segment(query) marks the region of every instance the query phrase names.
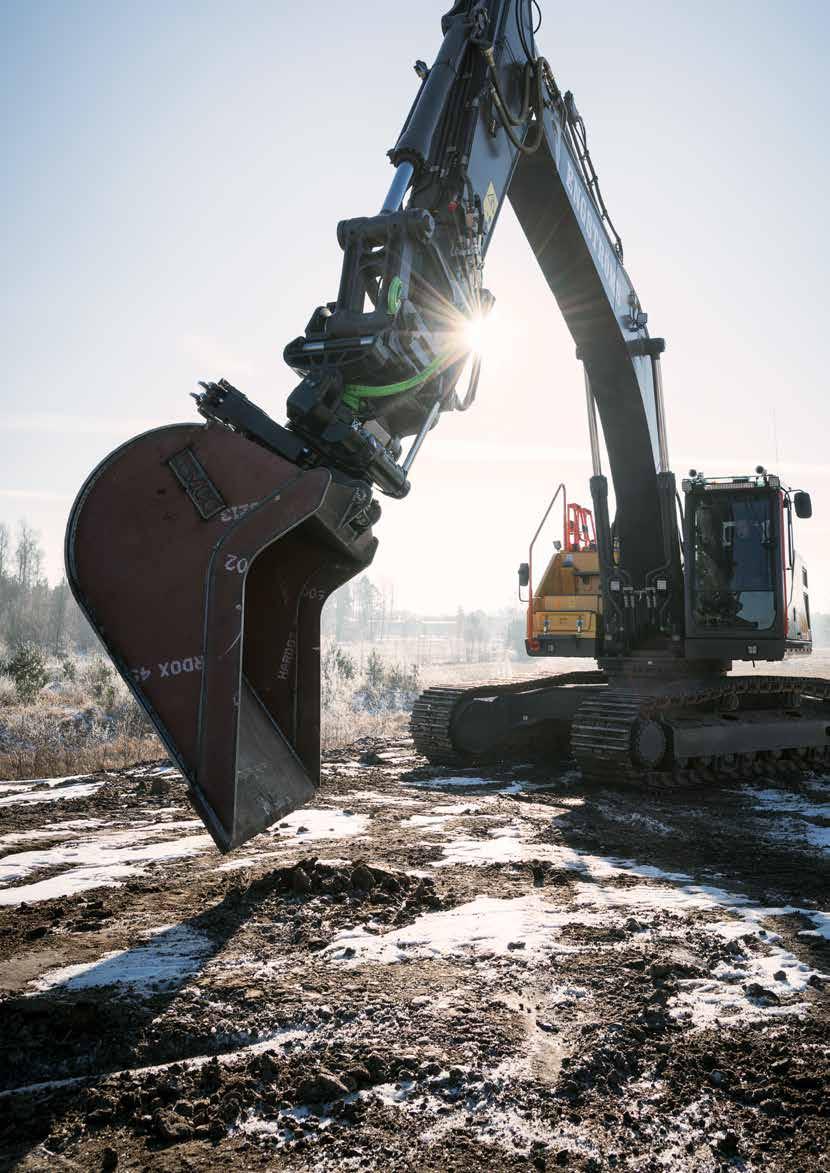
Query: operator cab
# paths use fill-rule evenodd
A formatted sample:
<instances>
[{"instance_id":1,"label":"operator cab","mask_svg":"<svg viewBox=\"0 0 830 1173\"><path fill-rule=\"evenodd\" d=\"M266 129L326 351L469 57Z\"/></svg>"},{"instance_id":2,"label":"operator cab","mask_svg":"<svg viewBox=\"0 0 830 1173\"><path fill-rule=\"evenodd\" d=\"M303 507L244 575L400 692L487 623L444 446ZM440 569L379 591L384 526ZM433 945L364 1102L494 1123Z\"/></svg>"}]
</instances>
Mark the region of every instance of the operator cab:
<instances>
[{"instance_id":1,"label":"operator cab","mask_svg":"<svg viewBox=\"0 0 830 1173\"><path fill-rule=\"evenodd\" d=\"M527 606L526 649L529 656L563 656L592 657L596 655L602 611L599 563L593 511L568 500L564 485L560 484L546 511L530 545L529 560L519 567L519 599ZM534 547L556 501L562 497L562 540L553 542L554 552L536 584L533 575L533 555ZM528 590L527 598L522 597L522 589Z\"/></svg>"},{"instance_id":2,"label":"operator cab","mask_svg":"<svg viewBox=\"0 0 830 1173\"><path fill-rule=\"evenodd\" d=\"M793 511L799 519L812 516L809 494L784 489L778 477L759 467L751 477L706 478L695 470L682 482L685 495L684 542L686 573L685 625L687 657L724 660L782 660L788 653L812 651L807 570L794 548Z\"/></svg>"}]
</instances>

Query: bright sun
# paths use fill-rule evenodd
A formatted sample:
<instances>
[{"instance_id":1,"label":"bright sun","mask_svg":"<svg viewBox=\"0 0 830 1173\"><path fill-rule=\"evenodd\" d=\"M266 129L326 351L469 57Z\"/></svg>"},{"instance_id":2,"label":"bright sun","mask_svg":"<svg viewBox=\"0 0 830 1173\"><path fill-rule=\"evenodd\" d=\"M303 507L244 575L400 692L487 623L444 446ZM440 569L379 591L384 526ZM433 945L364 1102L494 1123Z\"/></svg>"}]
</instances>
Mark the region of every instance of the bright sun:
<instances>
[{"instance_id":1,"label":"bright sun","mask_svg":"<svg viewBox=\"0 0 830 1173\"><path fill-rule=\"evenodd\" d=\"M476 315L465 322L463 329L465 347L475 354L479 354L482 352L485 340L486 328L486 322L482 315Z\"/></svg>"}]
</instances>

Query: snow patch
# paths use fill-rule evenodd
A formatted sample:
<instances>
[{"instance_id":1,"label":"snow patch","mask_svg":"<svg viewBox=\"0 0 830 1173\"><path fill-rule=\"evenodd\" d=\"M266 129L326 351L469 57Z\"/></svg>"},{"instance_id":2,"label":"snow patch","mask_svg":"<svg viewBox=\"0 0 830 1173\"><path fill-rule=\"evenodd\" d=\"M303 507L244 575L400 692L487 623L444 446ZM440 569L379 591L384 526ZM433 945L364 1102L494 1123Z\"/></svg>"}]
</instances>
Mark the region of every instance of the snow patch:
<instances>
[{"instance_id":1,"label":"snow patch","mask_svg":"<svg viewBox=\"0 0 830 1173\"><path fill-rule=\"evenodd\" d=\"M224 1065L268 1051L283 1049L287 1050L308 1039L313 1029L306 1027L293 1028L283 1027L269 1033L255 1042L224 1052L216 1051L198 1056L174 1059L160 1064L122 1069L115 1071L106 1071L24 1085L15 1088L0 1090L0 1100L13 1096L31 1094L46 1090L72 1087L103 1079L116 1079L128 1075L134 1079L168 1070L172 1067L179 1069L197 1070L215 1060Z\"/></svg>"},{"instance_id":2,"label":"snow patch","mask_svg":"<svg viewBox=\"0 0 830 1173\"><path fill-rule=\"evenodd\" d=\"M178 986L199 970L215 949L207 935L185 925L160 926L141 935L149 940L130 949L108 952L95 962L71 965L46 972L32 984L38 992L60 988L64 992L104 986L125 986L141 993Z\"/></svg>"},{"instance_id":3,"label":"snow patch","mask_svg":"<svg viewBox=\"0 0 830 1173\"><path fill-rule=\"evenodd\" d=\"M514 794L534 787L533 783L515 781L507 783L502 779L496 779L477 776L439 776L430 778L406 782L407 788L434 790L469 788L495 788L495 793L504 794Z\"/></svg>"},{"instance_id":4,"label":"snow patch","mask_svg":"<svg viewBox=\"0 0 830 1173\"><path fill-rule=\"evenodd\" d=\"M806 825L804 829L806 839L811 846L821 851L830 851L830 826L826 827L819 827Z\"/></svg>"},{"instance_id":5,"label":"snow patch","mask_svg":"<svg viewBox=\"0 0 830 1173\"><path fill-rule=\"evenodd\" d=\"M754 806L758 809L802 815L811 818L830 818L830 795L824 803L812 801L797 793L775 788L760 789L754 788L743 788L735 793L751 799Z\"/></svg>"},{"instance_id":6,"label":"snow patch","mask_svg":"<svg viewBox=\"0 0 830 1173\"><path fill-rule=\"evenodd\" d=\"M159 825L145 824L87 838L75 838L73 842L47 849L24 852L5 856L0 862L0 886L5 886L25 878L29 873L43 868L78 864L105 866L111 862L132 861L143 856L144 851L150 851L146 858L156 858L154 851L164 844L147 847L147 841L167 835L171 831L188 831L202 826L197 819Z\"/></svg>"},{"instance_id":7,"label":"snow patch","mask_svg":"<svg viewBox=\"0 0 830 1173\"><path fill-rule=\"evenodd\" d=\"M92 775L69 775L60 777L16 780L6 780L0 781L0 788L12 790L30 790L36 787L43 787L56 788L61 787L68 783L72 783L90 778Z\"/></svg>"},{"instance_id":8,"label":"snow patch","mask_svg":"<svg viewBox=\"0 0 830 1173\"><path fill-rule=\"evenodd\" d=\"M368 803L372 805L397 806L420 806L423 800L384 793L370 790L365 791L353 790L341 796L342 800L347 803L351 801L355 802L359 801Z\"/></svg>"},{"instance_id":9,"label":"snow patch","mask_svg":"<svg viewBox=\"0 0 830 1173\"><path fill-rule=\"evenodd\" d=\"M231 872L246 869L260 864L267 856L267 852L259 855L247 857L234 857L223 861L217 865L217 870Z\"/></svg>"},{"instance_id":10,"label":"snow patch","mask_svg":"<svg viewBox=\"0 0 830 1173\"><path fill-rule=\"evenodd\" d=\"M26 842L32 842L42 840L53 841L59 839L70 839L74 837L78 830L85 830L105 825L105 820L99 819L81 819L47 824L41 829L17 832L13 832L0 836L0 848ZM114 826L117 824L108 824Z\"/></svg>"},{"instance_id":11,"label":"snow patch","mask_svg":"<svg viewBox=\"0 0 830 1173\"><path fill-rule=\"evenodd\" d=\"M159 839L173 832L202 826L197 820L184 820L178 823L146 824L134 828L77 839L45 849L7 855L0 860L0 906L11 906L26 902L36 902L71 895L101 886L119 886L124 879L145 873L143 865L165 860L185 858L199 854L212 846L212 840L205 833L166 839ZM28 884L18 882L33 872L47 868L65 868L56 875Z\"/></svg>"},{"instance_id":12,"label":"snow patch","mask_svg":"<svg viewBox=\"0 0 830 1173\"><path fill-rule=\"evenodd\" d=\"M271 829L272 833L284 838L290 838L301 843L314 841L362 836L367 829L369 820L366 816L336 808L304 808L290 814Z\"/></svg>"},{"instance_id":13,"label":"snow patch","mask_svg":"<svg viewBox=\"0 0 830 1173\"><path fill-rule=\"evenodd\" d=\"M554 951L573 952L575 948L556 943L556 935L563 925L574 920L572 911L552 908L537 891L522 897L506 900L481 895L473 901L447 910L425 914L411 924L381 935L367 932L362 926L340 932L320 955L330 961L344 962L351 967L367 963L390 964L411 960L470 954L482 957L509 956L525 961Z\"/></svg>"},{"instance_id":14,"label":"snow patch","mask_svg":"<svg viewBox=\"0 0 830 1173\"><path fill-rule=\"evenodd\" d=\"M486 839L459 837L443 849L443 858L433 863L434 868L458 865L479 866L502 863L549 862L561 868L585 873L596 879L606 879L633 873L638 876L673 881L688 881L691 877L684 873L670 873L651 865L640 864L632 860L608 859L581 852L561 844L536 842L528 839L534 828L525 827L518 819L502 827L489 829Z\"/></svg>"},{"instance_id":15,"label":"snow patch","mask_svg":"<svg viewBox=\"0 0 830 1173\"><path fill-rule=\"evenodd\" d=\"M429 808L430 814L449 816L454 815L477 814L482 808L482 803L456 803L454 804L439 804Z\"/></svg>"},{"instance_id":16,"label":"snow patch","mask_svg":"<svg viewBox=\"0 0 830 1173\"><path fill-rule=\"evenodd\" d=\"M288 1143L300 1136L312 1142L319 1139L319 1134L333 1123L334 1117L324 1111L320 1105L315 1105L313 1110L309 1105L300 1104L293 1107L281 1109L277 1120L266 1119L259 1115L254 1108L233 1132L250 1135L268 1136L273 1142ZM302 1123L312 1118L315 1125L315 1132L306 1133L302 1128ZM356 1096L342 1097L347 1102L356 1100Z\"/></svg>"},{"instance_id":17,"label":"snow patch","mask_svg":"<svg viewBox=\"0 0 830 1173\"><path fill-rule=\"evenodd\" d=\"M67 779L54 779L28 783L1 783L4 789L0 790L0 808L15 805L45 803L91 796L104 785L105 780L73 783ZM42 789L44 781L50 789ZM14 787L14 789L5 789L5 787Z\"/></svg>"},{"instance_id":18,"label":"snow patch","mask_svg":"<svg viewBox=\"0 0 830 1173\"><path fill-rule=\"evenodd\" d=\"M387 1107L416 1114L425 1140L434 1143L458 1126L459 1111L472 1121L477 1142L484 1146L497 1146L500 1151L506 1148L525 1154L529 1146L538 1141L549 1146L551 1139L551 1125L535 1112L502 1105L499 1100L515 1094L516 1073L495 1069L476 1079L465 1078L463 1083L453 1084L444 1070L425 1087L411 1079L378 1085L369 1091L359 1092L360 1099L377 1100ZM584 1127L574 1125L562 1118L557 1124L556 1146L558 1150L599 1160L601 1152L585 1134ZM453 1105L454 1111L447 1113L448 1105Z\"/></svg>"},{"instance_id":19,"label":"snow patch","mask_svg":"<svg viewBox=\"0 0 830 1173\"><path fill-rule=\"evenodd\" d=\"M605 804L598 804L598 809L604 817L612 821L633 825L651 833L663 836L675 834L674 829L657 819L635 812L617 810Z\"/></svg>"},{"instance_id":20,"label":"snow patch","mask_svg":"<svg viewBox=\"0 0 830 1173\"><path fill-rule=\"evenodd\" d=\"M731 944L731 961L717 963L706 976L680 979L668 1006L674 1018L695 1028L713 1027L718 1021L753 1020L805 1012L806 1006L799 998L814 976L825 977L784 947L780 936L766 927L768 921L796 913L811 919L816 934L830 933L830 914L786 906L769 907L753 904L748 897L711 886L685 883L690 877L643 865L620 866L620 862L572 853L568 865L590 876L590 880L577 880L571 889L572 905L553 907L542 891L509 900L483 896L454 908L425 914L409 925L381 934L361 926L341 932L320 955L328 961L353 967L365 964L387 965L439 957L466 956L485 961L508 957L515 962L548 965L553 954L578 953L586 946L571 943L562 933L568 926L618 929L632 913L637 915L629 934L664 927L666 915L685 920L698 932ZM486 846L509 858L522 840L502 827ZM601 882L632 873L646 879L667 881L618 886ZM616 935L604 943L592 938L590 948L620 948ZM716 912L721 919L700 918Z\"/></svg>"},{"instance_id":21,"label":"snow patch","mask_svg":"<svg viewBox=\"0 0 830 1173\"><path fill-rule=\"evenodd\" d=\"M107 823L107 820L99 818L83 818L77 819L62 820L44 825L43 830L52 832L68 830L75 831L82 830L109 825L114 826L114 823ZM154 811L154 816L159 813Z\"/></svg>"},{"instance_id":22,"label":"snow patch","mask_svg":"<svg viewBox=\"0 0 830 1173\"><path fill-rule=\"evenodd\" d=\"M402 820L400 825L402 828L413 827L427 828L447 830L446 825L452 820L453 816L447 815L413 815L408 818Z\"/></svg>"},{"instance_id":23,"label":"snow patch","mask_svg":"<svg viewBox=\"0 0 830 1173\"><path fill-rule=\"evenodd\" d=\"M774 838L801 846L805 844L820 852L830 851L830 825L822 825L822 822L830 822L830 801L816 802L801 794L776 788L746 788L735 792L742 797L749 798L756 810L773 813L779 817L770 823L769 832ZM822 797L827 794L824 788Z\"/></svg>"}]
</instances>

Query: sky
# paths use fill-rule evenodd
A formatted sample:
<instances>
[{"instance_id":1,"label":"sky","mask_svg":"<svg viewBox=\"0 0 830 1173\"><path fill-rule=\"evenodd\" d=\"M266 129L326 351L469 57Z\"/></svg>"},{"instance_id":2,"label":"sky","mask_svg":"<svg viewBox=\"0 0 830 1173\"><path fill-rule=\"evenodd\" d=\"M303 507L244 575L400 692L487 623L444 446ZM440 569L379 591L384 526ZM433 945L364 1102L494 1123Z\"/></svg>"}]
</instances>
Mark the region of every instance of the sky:
<instances>
[{"instance_id":1,"label":"sky","mask_svg":"<svg viewBox=\"0 0 830 1173\"><path fill-rule=\"evenodd\" d=\"M317 3L192 0L132 3L8 0L0 6L3 183L0 222L4 280L0 289L0 522L27 518L40 531L51 581L62 574L62 537L69 505L87 474L111 449L147 427L195 418L190 394L198 379L226 377L280 421L295 378L281 358L284 345L303 330L313 308L336 295L341 255L334 236L338 219L377 211L392 176L385 152L395 140L418 84L411 64L435 57L446 0L382 6L367 0ZM812 608L830 610L830 411L825 364L830 243L820 216L829 179L827 75L830 6L810 0L729 2L564 5L542 0L543 23L536 42L586 120L594 162L652 333L668 340L663 363L670 453L678 478L692 465L710 475L747 472L760 462L813 495L814 518L799 525L798 544L810 569ZM582 374L569 336L510 209L505 210L489 253L485 282L495 295L477 405L465 415L444 416L415 463L409 498L385 503L373 576L394 585L396 605L431 612L509 606L516 596L516 568L557 483L566 481L571 499L587 501L589 468Z\"/></svg>"}]
</instances>

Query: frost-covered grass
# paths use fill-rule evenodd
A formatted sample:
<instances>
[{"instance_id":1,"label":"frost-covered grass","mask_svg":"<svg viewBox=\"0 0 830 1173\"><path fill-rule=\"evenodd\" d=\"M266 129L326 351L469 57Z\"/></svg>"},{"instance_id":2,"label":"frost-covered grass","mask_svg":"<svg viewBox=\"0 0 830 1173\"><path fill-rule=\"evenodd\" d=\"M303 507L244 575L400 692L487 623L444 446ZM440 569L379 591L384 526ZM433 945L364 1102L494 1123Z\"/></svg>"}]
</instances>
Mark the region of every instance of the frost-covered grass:
<instances>
[{"instance_id":1,"label":"frost-covered grass","mask_svg":"<svg viewBox=\"0 0 830 1173\"><path fill-rule=\"evenodd\" d=\"M71 659L66 657L46 661L47 682L31 700L21 700L13 680L0 674L0 779L11 780L37 777L47 778L90 773L101 769L125 767L164 756L165 752L142 711L116 673L101 656Z\"/></svg>"},{"instance_id":2,"label":"frost-covered grass","mask_svg":"<svg viewBox=\"0 0 830 1173\"><path fill-rule=\"evenodd\" d=\"M371 711L354 706L354 692L346 685L341 685L321 709L321 745L324 750L331 750L346 746L361 738L397 738L407 732L410 710L400 711L389 710Z\"/></svg>"},{"instance_id":3,"label":"frost-covered grass","mask_svg":"<svg viewBox=\"0 0 830 1173\"><path fill-rule=\"evenodd\" d=\"M349 744L360 737L394 737L405 731L409 713L421 687L419 668L414 665L401 664L385 656L375 647L350 649L329 641L321 648L321 741L324 749L332 749Z\"/></svg>"},{"instance_id":4,"label":"frost-covered grass","mask_svg":"<svg viewBox=\"0 0 830 1173\"><path fill-rule=\"evenodd\" d=\"M134 702L128 701L106 710L92 704L78 711L39 697L35 703L7 708L0 719L0 775L3 779L42 778L88 773L107 768L125 767L164 756L165 752L155 735L145 723Z\"/></svg>"}]
</instances>

